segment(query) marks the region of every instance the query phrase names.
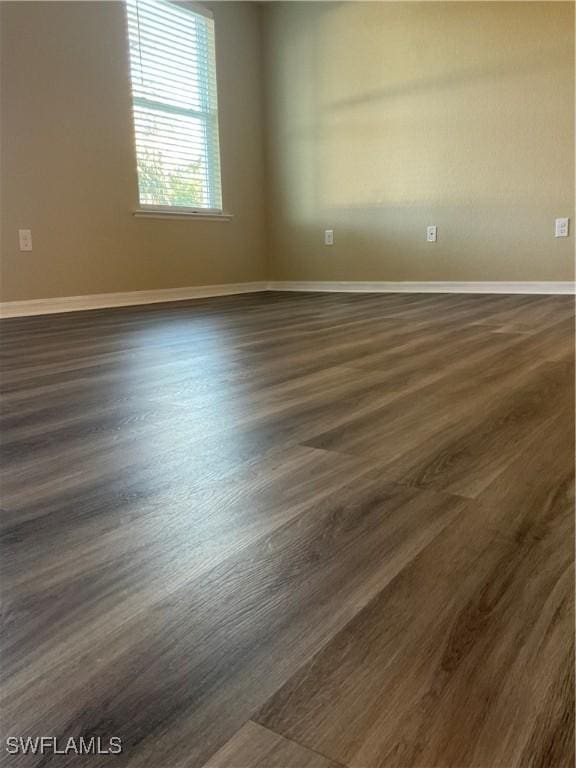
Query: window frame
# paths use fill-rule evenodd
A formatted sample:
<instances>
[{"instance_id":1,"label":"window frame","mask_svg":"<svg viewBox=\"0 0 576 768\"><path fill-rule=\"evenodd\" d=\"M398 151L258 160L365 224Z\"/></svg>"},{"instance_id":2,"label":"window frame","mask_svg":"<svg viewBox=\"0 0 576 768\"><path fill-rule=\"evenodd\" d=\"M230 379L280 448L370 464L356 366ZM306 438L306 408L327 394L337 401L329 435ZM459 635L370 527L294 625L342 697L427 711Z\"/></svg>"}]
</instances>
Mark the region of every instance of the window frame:
<instances>
[{"instance_id":1,"label":"window frame","mask_svg":"<svg viewBox=\"0 0 576 768\"><path fill-rule=\"evenodd\" d=\"M222 180L222 154L220 142L220 101L218 91L218 72L216 48L216 30L214 26L214 58L216 109L212 114L209 108L209 95L205 94L206 110L200 110L172 105L144 97L135 95L132 68L132 55L130 49L131 39L128 2L125 2L125 15L128 50L128 69L131 105L132 129L132 143L136 182L136 204L132 214L138 218L173 219L190 217L200 219L229 221L234 217L224 209L224 192ZM155 110L162 114L172 113L177 116L197 118L206 126L211 118L215 121L211 131L205 131L206 140L206 161L208 168L206 184L210 203L213 204L215 190L219 187L221 207L196 207L141 203L140 198L140 183L135 114L138 107L145 109ZM214 14L211 10L196 2L181 3L174 0L164 0L163 5L173 5L182 9L209 18L215 25ZM214 162L216 154L209 147L209 142L214 140L214 136L218 144L218 163ZM202 90L206 90L206 83L199 83ZM215 186L215 175L219 170L219 178Z\"/></svg>"}]
</instances>

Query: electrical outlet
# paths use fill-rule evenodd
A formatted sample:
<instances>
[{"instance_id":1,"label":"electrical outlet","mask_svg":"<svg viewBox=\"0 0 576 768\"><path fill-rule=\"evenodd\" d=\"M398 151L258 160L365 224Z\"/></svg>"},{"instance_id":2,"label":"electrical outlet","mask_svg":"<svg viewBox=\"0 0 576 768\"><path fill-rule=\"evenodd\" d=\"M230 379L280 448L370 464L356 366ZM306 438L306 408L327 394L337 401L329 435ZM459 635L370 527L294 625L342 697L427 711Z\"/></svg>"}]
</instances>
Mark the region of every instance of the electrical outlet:
<instances>
[{"instance_id":1,"label":"electrical outlet","mask_svg":"<svg viewBox=\"0 0 576 768\"><path fill-rule=\"evenodd\" d=\"M32 234L30 229L18 229L19 243L19 251L32 251Z\"/></svg>"},{"instance_id":2,"label":"electrical outlet","mask_svg":"<svg viewBox=\"0 0 576 768\"><path fill-rule=\"evenodd\" d=\"M427 227L427 231L426 236L427 242L436 242L437 240L437 226L435 225L431 225Z\"/></svg>"},{"instance_id":3,"label":"electrical outlet","mask_svg":"<svg viewBox=\"0 0 576 768\"><path fill-rule=\"evenodd\" d=\"M555 238L568 237L569 233L569 218L557 218L555 221Z\"/></svg>"},{"instance_id":4,"label":"electrical outlet","mask_svg":"<svg viewBox=\"0 0 576 768\"><path fill-rule=\"evenodd\" d=\"M334 230L330 229L328 229L324 231L324 245L328 246L332 246L334 243Z\"/></svg>"}]
</instances>

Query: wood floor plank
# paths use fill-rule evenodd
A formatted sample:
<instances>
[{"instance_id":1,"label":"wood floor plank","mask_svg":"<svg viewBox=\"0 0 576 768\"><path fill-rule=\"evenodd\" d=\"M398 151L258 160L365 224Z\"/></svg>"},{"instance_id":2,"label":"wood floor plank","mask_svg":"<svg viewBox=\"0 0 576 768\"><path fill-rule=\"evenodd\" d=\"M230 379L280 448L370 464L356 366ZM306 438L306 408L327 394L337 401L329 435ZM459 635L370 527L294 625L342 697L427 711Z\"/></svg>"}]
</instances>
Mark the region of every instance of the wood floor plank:
<instances>
[{"instance_id":1,"label":"wood floor plank","mask_svg":"<svg viewBox=\"0 0 576 768\"><path fill-rule=\"evenodd\" d=\"M286 739L257 724L250 721L220 750L206 763L205 768L338 768L338 764L293 742Z\"/></svg>"},{"instance_id":2,"label":"wood floor plank","mask_svg":"<svg viewBox=\"0 0 576 768\"><path fill-rule=\"evenodd\" d=\"M312 449L297 448L268 455L228 473L202 477L202 482L187 480L184 469L176 483L174 472L163 477L134 474L129 484L125 472L109 479L105 490L98 483L31 502L11 513L5 512L0 536L6 555L0 563L0 577L5 593L3 607L5 632L0 643L2 656L11 671L45 656L61 642L60 623L67 624L67 644L76 637L98 632L104 614L108 631L114 631L161 601L169 600L173 594L230 556L338 492L340 488L362 478L372 467L349 457L336 457ZM66 601L60 600L65 589Z\"/></svg>"},{"instance_id":3,"label":"wood floor plank","mask_svg":"<svg viewBox=\"0 0 576 768\"><path fill-rule=\"evenodd\" d=\"M73 728L77 711L105 711L132 752L131 765L146 764L152 754L178 766L178 746L184 738L191 745L187 760L196 765L227 740L265 699L338 631L433 539L463 511L463 502L456 498L381 483L377 471L352 482L303 514L148 608L119 625L98 622L98 617L72 635L63 635L40 654L29 653L26 664L13 664L13 673L4 683L4 719L11 732L32 731L41 726L58 733ZM107 667L92 667L93 658L110 659ZM164 739L163 731L174 718L173 727ZM89 716L84 727L97 727ZM234 691L235 707L228 703ZM71 665L77 673L69 675Z\"/></svg>"},{"instance_id":4,"label":"wood floor plank","mask_svg":"<svg viewBox=\"0 0 576 768\"><path fill-rule=\"evenodd\" d=\"M520 542L544 538L555 526L563 526L574 517L574 472L575 438L572 419L569 414L559 414L538 436L538 440L518 453L514 461L478 497L478 509L484 521L502 534L511 536Z\"/></svg>"},{"instance_id":5,"label":"wood floor plank","mask_svg":"<svg viewBox=\"0 0 576 768\"><path fill-rule=\"evenodd\" d=\"M525 386L520 386L511 394L500 396L495 403L480 402L467 420L451 424L445 429L423 441L420 445L391 461L387 470L389 477L402 482L468 496L475 497L506 469L520 451L527 449L540 441L542 434L558 413L563 413L568 422L573 418L573 402L570 394L573 388L574 370L570 363L558 364L545 364L536 371L531 382Z\"/></svg>"},{"instance_id":6,"label":"wood floor plank","mask_svg":"<svg viewBox=\"0 0 576 768\"><path fill-rule=\"evenodd\" d=\"M475 511L458 520L438 538L313 659L273 697L255 720L282 734L354 768L423 767L515 768L533 764L567 768L573 764L573 737L566 724L573 721L573 628L574 620L571 521L550 531L542 540L524 545L478 532ZM467 530L473 546L467 544Z\"/></svg>"},{"instance_id":7,"label":"wood floor plank","mask_svg":"<svg viewBox=\"0 0 576 768\"><path fill-rule=\"evenodd\" d=\"M533 439L536 430L545 425L563 405L569 408L573 381L573 371L570 363L544 364L535 368L531 365L518 369L510 360L483 377L463 376L456 371L444 386L442 381L409 393L401 398L346 421L306 441L311 447L369 457L379 461L390 479L444 489L450 492L474 496L500 472L511 459L519 443Z\"/></svg>"}]
</instances>

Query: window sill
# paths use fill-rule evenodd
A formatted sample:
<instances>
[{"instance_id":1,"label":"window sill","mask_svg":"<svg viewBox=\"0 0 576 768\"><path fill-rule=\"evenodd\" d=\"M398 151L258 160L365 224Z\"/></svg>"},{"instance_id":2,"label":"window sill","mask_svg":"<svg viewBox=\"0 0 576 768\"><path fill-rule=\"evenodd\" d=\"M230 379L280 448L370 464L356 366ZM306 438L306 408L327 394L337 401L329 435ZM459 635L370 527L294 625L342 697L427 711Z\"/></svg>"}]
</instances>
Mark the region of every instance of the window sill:
<instances>
[{"instance_id":1,"label":"window sill","mask_svg":"<svg viewBox=\"0 0 576 768\"><path fill-rule=\"evenodd\" d=\"M142 209L137 209L133 211L133 217L138 218L167 219L188 219L201 220L222 221L227 222L232 220L233 215L220 212L200 211L190 211Z\"/></svg>"}]
</instances>

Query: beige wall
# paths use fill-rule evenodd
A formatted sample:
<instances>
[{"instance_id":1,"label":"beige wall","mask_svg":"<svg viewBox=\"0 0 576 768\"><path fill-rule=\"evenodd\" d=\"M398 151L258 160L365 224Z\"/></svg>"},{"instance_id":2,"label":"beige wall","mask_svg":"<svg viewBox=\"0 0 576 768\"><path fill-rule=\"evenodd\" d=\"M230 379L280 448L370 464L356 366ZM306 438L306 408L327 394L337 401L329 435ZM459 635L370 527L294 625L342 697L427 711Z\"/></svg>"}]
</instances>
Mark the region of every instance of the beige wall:
<instances>
[{"instance_id":1,"label":"beige wall","mask_svg":"<svg viewBox=\"0 0 576 768\"><path fill-rule=\"evenodd\" d=\"M124 12L123 4L116 2L0 2L2 22L2 86L1 97L2 157L2 299L14 300L256 280L264 279L267 271L263 206L263 152L260 11L250 3L215 3L224 206L234 214L233 222L176 220L137 220L131 215L137 197ZM32 228L34 252L18 252L17 229Z\"/></svg>"},{"instance_id":2,"label":"beige wall","mask_svg":"<svg viewBox=\"0 0 576 768\"><path fill-rule=\"evenodd\" d=\"M574 215L574 4L547 2L442 3L392 2L315 3L281 2L266 7L266 54L268 125L268 168L271 192L270 244L274 278L302 280L573 280L573 237L563 240L553 238L553 218ZM438 225L438 242L432 246L424 241L427 224ZM322 245L324 227L335 229L335 247Z\"/></svg>"},{"instance_id":3,"label":"beige wall","mask_svg":"<svg viewBox=\"0 0 576 768\"><path fill-rule=\"evenodd\" d=\"M14 300L266 279L331 280L573 280L573 236L564 241L553 238L553 217L574 215L574 4L549 2L432 2L272 3L214 2L216 16L224 206L235 215L232 223L133 219L136 189L124 13L120 2L2 2L1 126L2 130L2 299ZM17 228L33 229L34 252L18 252ZM439 225L439 242L432 246L423 240L427 223ZM336 245L329 249L322 245L323 229L335 228Z\"/></svg>"}]
</instances>

